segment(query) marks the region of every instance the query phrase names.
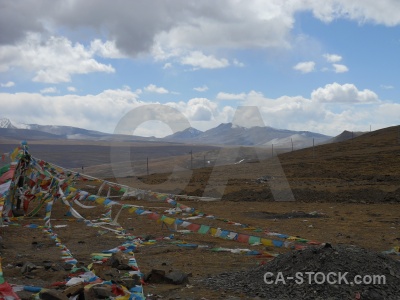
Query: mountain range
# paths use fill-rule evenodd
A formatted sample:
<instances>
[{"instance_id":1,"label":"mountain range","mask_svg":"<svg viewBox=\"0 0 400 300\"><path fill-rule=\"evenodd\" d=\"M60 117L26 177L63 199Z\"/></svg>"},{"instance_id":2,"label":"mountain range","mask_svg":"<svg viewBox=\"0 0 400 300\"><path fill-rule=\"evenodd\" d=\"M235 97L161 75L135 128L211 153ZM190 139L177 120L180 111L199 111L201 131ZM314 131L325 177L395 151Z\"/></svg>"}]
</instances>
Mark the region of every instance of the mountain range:
<instances>
[{"instance_id":1,"label":"mountain range","mask_svg":"<svg viewBox=\"0 0 400 300\"><path fill-rule=\"evenodd\" d=\"M272 146L282 148L289 148L293 147L298 149L312 146L314 144L322 144L333 138L327 135L306 131L296 131L281 129L276 129L272 127L254 127L248 128L235 125L231 123L223 123L204 132L191 127L184 130L162 138L121 135L117 135L91 130L69 126L42 125L34 124L19 124L3 117L0 121L0 139L27 140L63 140L61 139L76 140L111 141L152 141L180 143L220 145L253 146Z\"/></svg>"},{"instance_id":2,"label":"mountain range","mask_svg":"<svg viewBox=\"0 0 400 300\"><path fill-rule=\"evenodd\" d=\"M283 148L291 148L293 143L297 149L312 146L313 144L322 144L332 137L317 133L306 131L296 131L280 129L276 129L268 126L262 127L257 126L249 128L238 126L231 123L223 123L215 127L203 132L193 128L188 128L184 130L165 137L164 140L183 143L210 144L214 144L252 146L270 146L273 144L278 147Z\"/></svg>"}]
</instances>

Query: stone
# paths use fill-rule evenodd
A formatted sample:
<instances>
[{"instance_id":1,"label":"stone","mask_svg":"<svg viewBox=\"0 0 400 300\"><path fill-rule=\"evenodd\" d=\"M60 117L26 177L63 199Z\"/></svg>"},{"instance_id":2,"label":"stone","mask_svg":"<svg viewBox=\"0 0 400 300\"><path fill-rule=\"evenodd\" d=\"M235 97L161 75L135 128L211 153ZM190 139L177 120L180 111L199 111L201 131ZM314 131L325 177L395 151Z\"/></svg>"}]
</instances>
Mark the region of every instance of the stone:
<instances>
[{"instance_id":1,"label":"stone","mask_svg":"<svg viewBox=\"0 0 400 300\"><path fill-rule=\"evenodd\" d=\"M133 277L127 277L121 278L119 283L127 288L128 290L137 285L141 285L141 280L140 276L136 275L131 276Z\"/></svg>"},{"instance_id":2,"label":"stone","mask_svg":"<svg viewBox=\"0 0 400 300\"><path fill-rule=\"evenodd\" d=\"M39 294L40 299L47 300L69 300L69 298L61 292L53 289L44 289L46 290L42 290Z\"/></svg>"},{"instance_id":3,"label":"stone","mask_svg":"<svg viewBox=\"0 0 400 300\"><path fill-rule=\"evenodd\" d=\"M51 266L51 270L54 271L63 271L65 270L63 266L58 263L53 263Z\"/></svg>"},{"instance_id":4,"label":"stone","mask_svg":"<svg viewBox=\"0 0 400 300\"><path fill-rule=\"evenodd\" d=\"M145 275L144 280L145 282L154 283L164 283L165 281L165 271L163 270L152 269L149 273Z\"/></svg>"},{"instance_id":5,"label":"stone","mask_svg":"<svg viewBox=\"0 0 400 300\"><path fill-rule=\"evenodd\" d=\"M180 271L173 271L169 273L164 277L170 282L170 283L178 285L182 284L186 284L189 283L188 274L186 274Z\"/></svg>"},{"instance_id":6,"label":"stone","mask_svg":"<svg viewBox=\"0 0 400 300\"><path fill-rule=\"evenodd\" d=\"M93 271L97 276L106 281L113 280L115 280L114 281L120 277L120 272L116 269L108 265L103 265L93 264Z\"/></svg>"},{"instance_id":7,"label":"stone","mask_svg":"<svg viewBox=\"0 0 400 300\"><path fill-rule=\"evenodd\" d=\"M130 257L128 254L121 252L115 252L117 253L113 253L109 260L108 259L107 265L109 265L114 268L116 268L120 265L129 265L129 261Z\"/></svg>"},{"instance_id":8,"label":"stone","mask_svg":"<svg viewBox=\"0 0 400 300\"><path fill-rule=\"evenodd\" d=\"M21 273L24 274L30 272L38 267L34 264L30 262L25 262L22 267L21 269Z\"/></svg>"},{"instance_id":9,"label":"stone","mask_svg":"<svg viewBox=\"0 0 400 300\"><path fill-rule=\"evenodd\" d=\"M67 287L62 293L68 297L69 297L77 295L81 293L83 293L84 289L84 283L83 282Z\"/></svg>"},{"instance_id":10,"label":"stone","mask_svg":"<svg viewBox=\"0 0 400 300\"><path fill-rule=\"evenodd\" d=\"M105 299L114 296L112 292L112 287L109 285L105 285L101 286L95 286L92 288L98 300L99 299Z\"/></svg>"},{"instance_id":11,"label":"stone","mask_svg":"<svg viewBox=\"0 0 400 300\"><path fill-rule=\"evenodd\" d=\"M116 268L119 270L132 270L132 267L130 265L126 264L119 264Z\"/></svg>"}]
</instances>

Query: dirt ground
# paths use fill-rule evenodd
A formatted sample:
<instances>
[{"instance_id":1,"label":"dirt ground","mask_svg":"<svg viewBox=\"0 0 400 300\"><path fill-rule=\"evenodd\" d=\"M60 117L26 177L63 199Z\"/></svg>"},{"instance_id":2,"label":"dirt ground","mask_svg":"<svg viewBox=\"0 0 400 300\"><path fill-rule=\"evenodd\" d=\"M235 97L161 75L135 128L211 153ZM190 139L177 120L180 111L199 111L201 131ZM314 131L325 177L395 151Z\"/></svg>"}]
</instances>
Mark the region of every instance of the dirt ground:
<instances>
[{"instance_id":1,"label":"dirt ground","mask_svg":"<svg viewBox=\"0 0 400 300\"><path fill-rule=\"evenodd\" d=\"M218 202L180 201L184 204L220 218L275 232L296 236L316 241L337 244L352 244L379 252L388 250L399 244L400 204L350 204L346 203L254 202L238 203L222 201ZM216 247L238 249L243 248L277 254L289 250L284 248L266 247L261 245L253 246L197 233L184 234L174 233L174 239L167 239L173 232L161 224L142 216L131 214L124 209L118 219L121 227L131 234L156 240L154 244L140 246L135 256L141 271L146 274L153 269L170 270L179 270L191 275L188 285L149 284L144 286L145 295L156 295L165 299L226 299L230 297L247 298L238 292L231 294L225 292L223 287L219 290L209 290L201 285L199 281L212 275L254 267L271 259L271 257L211 251ZM2 228L3 248L1 252L4 277L11 284L28 285L46 287L65 280L68 270L53 268L47 270L42 267L24 274L21 267L27 261L41 267L45 261L61 264L61 252L52 239L39 228L23 227L28 224L44 225L44 210L38 218L21 220ZM80 265L89 265L91 261L91 254L116 247L124 243L114 233L98 227L89 227L73 218L64 216L66 209L61 203L54 203L51 224L58 237L78 261ZM248 231L228 223L214 219L201 218L192 221L199 224L207 224L244 233ZM167 203L131 200L125 203L139 205L161 213L170 207ZM105 210L102 206L94 209L80 209L79 211L86 219L94 220L100 217ZM196 249L182 248L173 243L178 240L199 245ZM21 298L26 299L31 295L26 292L20 292ZM112 216L116 216L118 210L116 205L112 212ZM264 236L263 232L251 233L255 235ZM319 215L305 215L316 211ZM57 229L58 225L67 225Z\"/></svg>"},{"instance_id":2,"label":"dirt ground","mask_svg":"<svg viewBox=\"0 0 400 300\"><path fill-rule=\"evenodd\" d=\"M127 177L108 180L143 189L185 195L204 196L205 192L222 200L213 202L195 201L178 201L219 219L203 218L193 220L193 222L263 237L265 230L303 238L312 241L354 245L378 252L386 251L400 245L400 144L397 139L398 131L393 129L371 133L350 141L287 153L265 160L233 165L197 169L188 177L169 172L139 177ZM190 275L189 284L177 285L151 283L144 285L144 292L149 298L178 299L252 299L239 292L226 292L222 286L220 290L210 290L200 283L202 279L224 272L232 272L257 266L273 259L273 254L282 253L290 249L259 245L255 246L197 233L181 234L145 217L130 213L123 209L118 219L120 226L129 234L156 242L143 244L134 252L140 269L145 275L153 269L168 270L179 270ZM32 223L43 227L44 208L34 219L23 218L1 228L2 245L1 260L5 280L11 284L47 287L64 281L70 272L61 259L61 250L42 228L24 227ZM100 227L90 227L65 214L67 210L63 203L54 203L51 222L54 232L64 245L71 251L79 266L88 266L91 262L91 254L115 248L125 242L110 230ZM171 207L165 202L111 198L122 203L138 205L160 213ZM92 209L75 208L88 220L96 220L107 211L100 206ZM219 252L210 250L219 247L234 249L247 249L259 251L263 255L247 255L243 253ZM274 192L284 191L288 186L296 201L275 201ZM95 194L100 184L91 182L83 182L78 187ZM250 231L219 218L248 225L262 230ZM198 245L194 249L178 246L177 241ZM37 267L27 272L22 272L28 261ZM21 299L28 299L32 293L20 292ZM117 216L118 208L113 206L112 217ZM399 255L390 255L395 259L400 259Z\"/></svg>"}]
</instances>

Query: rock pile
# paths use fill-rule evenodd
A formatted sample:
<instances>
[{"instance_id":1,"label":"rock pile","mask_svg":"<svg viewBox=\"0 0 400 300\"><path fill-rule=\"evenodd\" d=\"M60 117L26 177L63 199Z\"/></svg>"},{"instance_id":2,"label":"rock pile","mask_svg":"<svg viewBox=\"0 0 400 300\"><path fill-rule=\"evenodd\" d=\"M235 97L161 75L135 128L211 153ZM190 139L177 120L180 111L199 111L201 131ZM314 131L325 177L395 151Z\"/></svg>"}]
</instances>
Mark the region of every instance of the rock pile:
<instances>
[{"instance_id":1,"label":"rock pile","mask_svg":"<svg viewBox=\"0 0 400 300\"><path fill-rule=\"evenodd\" d=\"M305 250L293 251L279 256L270 262L251 270L234 273L223 273L215 277L207 278L203 283L209 287L229 291L239 291L253 297L257 296L263 299L357 299L364 300L393 299L400 299L400 262L386 255L377 253L353 246L340 245L334 246L327 244L322 246L306 248Z\"/></svg>"}]
</instances>

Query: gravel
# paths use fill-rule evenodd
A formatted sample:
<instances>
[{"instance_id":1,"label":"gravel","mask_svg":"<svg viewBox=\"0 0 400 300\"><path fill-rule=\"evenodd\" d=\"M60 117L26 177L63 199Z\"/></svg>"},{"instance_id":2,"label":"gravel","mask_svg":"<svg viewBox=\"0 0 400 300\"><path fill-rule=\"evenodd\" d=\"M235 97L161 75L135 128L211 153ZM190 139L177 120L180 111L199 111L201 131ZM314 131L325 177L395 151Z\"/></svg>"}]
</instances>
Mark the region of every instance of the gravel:
<instances>
[{"instance_id":1,"label":"gravel","mask_svg":"<svg viewBox=\"0 0 400 300\"><path fill-rule=\"evenodd\" d=\"M250 270L233 273L224 273L205 279L203 283L210 288L228 291L240 291L249 296L272 300L299 299L358 299L363 300L400 299L400 262L393 259L389 256L354 246L344 245L331 246L330 244L316 247L310 247L303 250L294 251L283 254L268 263ZM386 282L379 285L374 275L383 275ZM352 284L356 275L361 276L356 278L368 281L361 284ZM268 285L263 279L273 283ZM305 272L315 272L309 275ZM367 284L371 280L376 282Z\"/></svg>"}]
</instances>

